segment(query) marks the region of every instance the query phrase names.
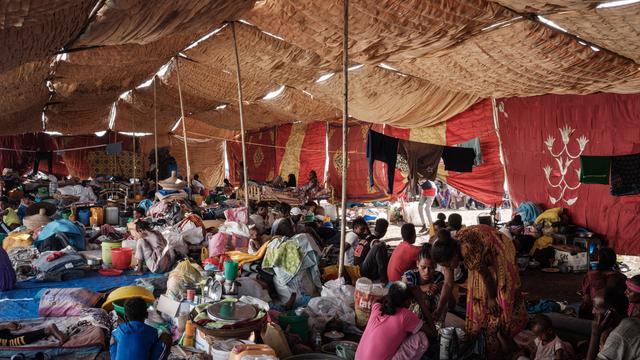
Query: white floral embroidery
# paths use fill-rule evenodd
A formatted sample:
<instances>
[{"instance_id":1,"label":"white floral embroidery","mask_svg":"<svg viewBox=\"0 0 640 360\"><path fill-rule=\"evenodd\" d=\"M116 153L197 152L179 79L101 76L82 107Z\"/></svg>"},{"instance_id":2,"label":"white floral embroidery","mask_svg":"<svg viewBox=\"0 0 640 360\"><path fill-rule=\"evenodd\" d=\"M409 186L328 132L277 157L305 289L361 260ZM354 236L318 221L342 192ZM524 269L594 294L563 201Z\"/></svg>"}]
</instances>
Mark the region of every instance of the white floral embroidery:
<instances>
[{"instance_id":1,"label":"white floral embroidery","mask_svg":"<svg viewBox=\"0 0 640 360\"><path fill-rule=\"evenodd\" d=\"M552 169L551 165L545 165L543 168L547 182L551 186L549 197L550 202L554 205L563 200L569 206L575 204L578 199L577 196L565 199L566 193L577 189L582 185L579 181L572 187L567 180L567 175L571 173L569 169L574 162L584 151L589 140L583 135L576 139L580 151L576 154L570 154L568 147L571 137L575 130L566 124L564 127L558 129L560 133L563 146L560 152L554 154L553 150L556 138L550 134L544 142L549 152L553 157L557 165L560 176L560 180L554 184L551 179ZM573 169L578 179L580 178L580 169ZM557 193L551 194L552 191Z\"/></svg>"}]
</instances>

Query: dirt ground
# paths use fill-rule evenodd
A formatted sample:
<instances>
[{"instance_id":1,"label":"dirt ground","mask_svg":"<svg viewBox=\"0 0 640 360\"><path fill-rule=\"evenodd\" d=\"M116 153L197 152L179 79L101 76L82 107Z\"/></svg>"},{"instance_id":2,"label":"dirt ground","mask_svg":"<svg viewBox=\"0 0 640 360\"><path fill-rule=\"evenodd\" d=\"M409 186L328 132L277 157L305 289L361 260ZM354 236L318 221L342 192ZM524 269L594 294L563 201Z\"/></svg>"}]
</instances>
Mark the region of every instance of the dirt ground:
<instances>
[{"instance_id":1,"label":"dirt ground","mask_svg":"<svg viewBox=\"0 0 640 360\"><path fill-rule=\"evenodd\" d=\"M582 281L585 273L571 273L567 274L557 273L545 273L539 270L529 270L521 273L521 278L524 292L528 293L528 300L549 299L560 301L567 301L569 304L581 301L581 296L577 294L581 287ZM447 216L452 213L456 212L462 215L464 225L472 225L477 224L477 215L488 210L473 210L441 211L433 209L434 217L436 212L444 212ZM629 266L630 270L626 275L629 277L640 273L640 257L623 256L619 256L617 261L622 262ZM400 232L400 226L394 225L390 225L387 235L385 238L390 246L395 246L401 241ZM503 209L501 212L502 219L509 219L511 216L511 209ZM420 244L428 241L428 236L419 234L417 242ZM415 230L419 231L419 227Z\"/></svg>"}]
</instances>

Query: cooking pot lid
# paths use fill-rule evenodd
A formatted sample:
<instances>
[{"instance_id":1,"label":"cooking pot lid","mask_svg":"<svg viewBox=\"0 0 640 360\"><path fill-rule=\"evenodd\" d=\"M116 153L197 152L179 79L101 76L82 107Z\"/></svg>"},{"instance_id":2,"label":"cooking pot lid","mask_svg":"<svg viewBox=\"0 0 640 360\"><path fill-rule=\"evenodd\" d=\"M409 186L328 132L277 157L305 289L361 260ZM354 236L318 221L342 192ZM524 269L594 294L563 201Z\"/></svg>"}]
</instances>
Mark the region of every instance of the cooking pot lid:
<instances>
[{"instance_id":1,"label":"cooking pot lid","mask_svg":"<svg viewBox=\"0 0 640 360\"><path fill-rule=\"evenodd\" d=\"M249 320L253 318L257 315L257 310L253 305L241 302L219 301L209 306L207 310L209 317L214 320L232 321L239 322Z\"/></svg>"}]
</instances>

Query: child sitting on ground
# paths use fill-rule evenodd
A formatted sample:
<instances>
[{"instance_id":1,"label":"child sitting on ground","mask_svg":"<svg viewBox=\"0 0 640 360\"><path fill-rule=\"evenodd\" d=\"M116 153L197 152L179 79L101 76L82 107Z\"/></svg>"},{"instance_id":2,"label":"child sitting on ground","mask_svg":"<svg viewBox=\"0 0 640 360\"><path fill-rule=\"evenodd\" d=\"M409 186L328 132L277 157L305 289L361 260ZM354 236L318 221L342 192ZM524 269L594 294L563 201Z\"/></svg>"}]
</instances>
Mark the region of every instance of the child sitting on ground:
<instances>
[{"instance_id":1,"label":"child sitting on ground","mask_svg":"<svg viewBox=\"0 0 640 360\"><path fill-rule=\"evenodd\" d=\"M574 359L575 355L572 346L568 343L563 341L556 335L552 325L551 319L547 316L539 313L535 318L532 330L536 336L535 340L536 350L533 360L569 360Z\"/></svg>"},{"instance_id":2,"label":"child sitting on ground","mask_svg":"<svg viewBox=\"0 0 640 360\"><path fill-rule=\"evenodd\" d=\"M6 324L0 324L0 346L5 347L14 347L23 346L37 342L50 336L54 336L58 341L60 346L61 345L68 340L68 336L60 331L55 324L51 324L41 329L32 331L15 334L11 331L18 331L21 327L19 323L15 322L10 322Z\"/></svg>"},{"instance_id":3,"label":"child sitting on ground","mask_svg":"<svg viewBox=\"0 0 640 360\"><path fill-rule=\"evenodd\" d=\"M110 359L115 360L138 359L145 359L154 360L167 359L170 351L171 341L167 334L163 334L162 338L158 338L158 331L144 322L147 317L147 304L141 297L133 297L125 301L124 305L126 322L121 324L112 334L110 349Z\"/></svg>"}]
</instances>

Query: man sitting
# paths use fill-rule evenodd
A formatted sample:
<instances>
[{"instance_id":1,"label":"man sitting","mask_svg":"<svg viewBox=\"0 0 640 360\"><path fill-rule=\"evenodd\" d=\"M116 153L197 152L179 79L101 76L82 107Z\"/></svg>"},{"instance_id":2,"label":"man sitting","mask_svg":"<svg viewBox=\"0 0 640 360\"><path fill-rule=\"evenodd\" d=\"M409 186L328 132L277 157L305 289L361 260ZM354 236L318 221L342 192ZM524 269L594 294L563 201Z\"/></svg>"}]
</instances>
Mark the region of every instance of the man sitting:
<instances>
[{"instance_id":1,"label":"man sitting","mask_svg":"<svg viewBox=\"0 0 640 360\"><path fill-rule=\"evenodd\" d=\"M257 210L255 214L250 215L250 223L254 224L257 231L259 235L264 234L267 230L271 228L273 220L269 213L268 208L268 204L265 202L259 202L257 205Z\"/></svg>"}]
</instances>

